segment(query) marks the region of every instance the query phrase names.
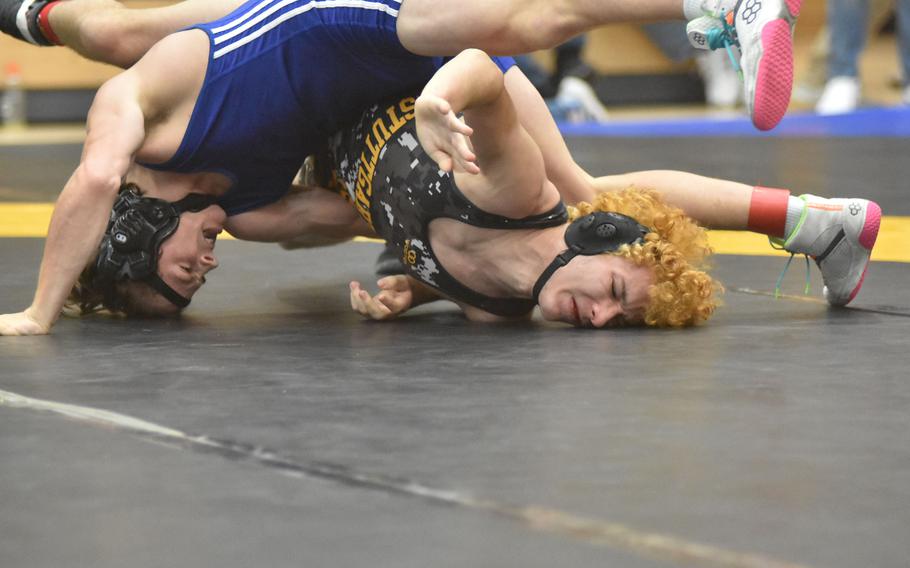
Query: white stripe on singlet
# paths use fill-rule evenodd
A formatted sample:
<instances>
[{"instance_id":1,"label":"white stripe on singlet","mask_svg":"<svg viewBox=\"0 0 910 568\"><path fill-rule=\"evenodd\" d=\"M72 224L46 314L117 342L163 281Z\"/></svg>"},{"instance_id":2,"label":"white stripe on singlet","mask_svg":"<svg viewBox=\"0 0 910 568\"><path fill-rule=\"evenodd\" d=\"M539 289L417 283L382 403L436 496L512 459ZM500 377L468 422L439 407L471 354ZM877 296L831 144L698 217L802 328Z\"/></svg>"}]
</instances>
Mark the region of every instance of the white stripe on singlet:
<instances>
[{"instance_id":1,"label":"white stripe on singlet","mask_svg":"<svg viewBox=\"0 0 910 568\"><path fill-rule=\"evenodd\" d=\"M313 0L292 10L285 12L254 31L216 50L213 54L213 58L218 58L251 42L277 27L284 22L313 9L358 8L384 12L394 17L398 16L398 10L380 2L365 0ZM212 29L214 45L219 45L237 37L268 18L286 6L301 2L301 0L282 0L278 2L271 0L264 0L235 20L217 28ZM402 0L391 0L400 5ZM273 4L268 9L261 11L269 4Z\"/></svg>"}]
</instances>

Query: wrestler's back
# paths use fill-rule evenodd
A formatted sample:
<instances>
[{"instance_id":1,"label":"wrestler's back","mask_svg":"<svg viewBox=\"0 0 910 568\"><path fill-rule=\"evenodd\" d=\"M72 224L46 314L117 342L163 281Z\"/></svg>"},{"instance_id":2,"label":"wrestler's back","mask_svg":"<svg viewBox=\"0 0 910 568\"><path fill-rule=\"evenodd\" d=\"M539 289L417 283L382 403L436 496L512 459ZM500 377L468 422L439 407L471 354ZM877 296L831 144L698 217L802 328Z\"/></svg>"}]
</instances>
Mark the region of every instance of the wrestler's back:
<instances>
[{"instance_id":1,"label":"wrestler's back","mask_svg":"<svg viewBox=\"0 0 910 568\"><path fill-rule=\"evenodd\" d=\"M209 56L205 77L178 151L167 161L154 166L175 172L206 171L224 172L235 181L235 186L222 202L228 212L235 214L265 205L281 197L305 155L315 152L333 132L354 121L363 109L377 99L424 83L441 63L440 59L420 57L406 51L397 40L394 15L383 2L371 3L373 8L352 8L310 9L308 4L248 2L221 20L194 27L208 34Z\"/></svg>"}]
</instances>

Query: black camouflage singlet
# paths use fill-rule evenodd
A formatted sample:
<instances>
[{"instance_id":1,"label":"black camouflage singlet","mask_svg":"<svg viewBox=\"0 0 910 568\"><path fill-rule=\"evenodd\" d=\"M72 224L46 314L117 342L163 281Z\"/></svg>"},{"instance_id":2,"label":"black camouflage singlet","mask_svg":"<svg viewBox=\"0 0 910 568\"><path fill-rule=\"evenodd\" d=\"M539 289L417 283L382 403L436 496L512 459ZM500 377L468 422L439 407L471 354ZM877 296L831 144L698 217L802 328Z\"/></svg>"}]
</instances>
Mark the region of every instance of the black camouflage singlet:
<instances>
[{"instance_id":1,"label":"black camouflage singlet","mask_svg":"<svg viewBox=\"0 0 910 568\"><path fill-rule=\"evenodd\" d=\"M330 141L329 148L336 182L342 185L359 213L379 235L397 248L410 275L449 297L497 315L510 316L527 314L535 305L531 299L511 298L492 298L470 289L459 282L441 266L429 243L429 224L435 218L450 218L478 227L504 230L544 228L561 225L567 221L567 213L562 202L548 212L520 219L512 219L488 213L474 206L456 186L451 175L441 170L419 145L414 120L414 97L407 97L388 104L372 107L362 117L359 123L336 134Z\"/></svg>"}]
</instances>

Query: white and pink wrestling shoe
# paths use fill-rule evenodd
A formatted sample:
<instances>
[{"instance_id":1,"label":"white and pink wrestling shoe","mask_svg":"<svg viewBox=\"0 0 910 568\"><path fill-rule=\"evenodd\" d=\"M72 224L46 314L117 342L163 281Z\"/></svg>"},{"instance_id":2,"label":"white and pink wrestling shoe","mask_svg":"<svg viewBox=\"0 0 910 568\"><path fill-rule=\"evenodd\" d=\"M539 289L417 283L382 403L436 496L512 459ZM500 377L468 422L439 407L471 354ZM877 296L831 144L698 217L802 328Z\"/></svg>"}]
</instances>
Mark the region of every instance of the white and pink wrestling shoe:
<instances>
[{"instance_id":1,"label":"white and pink wrestling shoe","mask_svg":"<svg viewBox=\"0 0 910 568\"><path fill-rule=\"evenodd\" d=\"M780 122L787 110L792 92L793 78L793 31L803 0L685 0L685 12L690 21L687 27L687 34L691 44L698 49L726 49L734 63L740 70L744 83L746 105L754 125L760 130L770 130Z\"/></svg>"},{"instance_id":2,"label":"white and pink wrestling shoe","mask_svg":"<svg viewBox=\"0 0 910 568\"><path fill-rule=\"evenodd\" d=\"M793 254L804 254L814 259L821 272L825 286L824 295L830 305L843 307L854 299L862 286L879 230L881 219L881 209L877 203L863 199L829 199L807 194L799 197L807 204L799 221L789 237L782 244L785 250Z\"/></svg>"}]
</instances>

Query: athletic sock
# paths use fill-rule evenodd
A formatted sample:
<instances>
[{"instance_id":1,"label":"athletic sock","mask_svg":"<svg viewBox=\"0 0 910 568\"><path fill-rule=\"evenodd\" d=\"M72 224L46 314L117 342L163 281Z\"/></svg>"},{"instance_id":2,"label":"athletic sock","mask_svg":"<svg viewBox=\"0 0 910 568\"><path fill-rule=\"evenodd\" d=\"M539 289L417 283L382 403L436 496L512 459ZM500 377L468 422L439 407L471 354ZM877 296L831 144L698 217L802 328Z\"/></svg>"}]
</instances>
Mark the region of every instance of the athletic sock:
<instances>
[{"instance_id":1,"label":"athletic sock","mask_svg":"<svg viewBox=\"0 0 910 568\"><path fill-rule=\"evenodd\" d=\"M803 219L803 214L806 209L806 202L802 199L791 195L788 200L784 238L786 240L790 238L795 230L799 227L800 223Z\"/></svg>"},{"instance_id":2,"label":"athletic sock","mask_svg":"<svg viewBox=\"0 0 910 568\"><path fill-rule=\"evenodd\" d=\"M683 0L683 8L686 19L690 21L708 15L718 16L723 12L732 11L736 5L736 0Z\"/></svg>"},{"instance_id":3,"label":"athletic sock","mask_svg":"<svg viewBox=\"0 0 910 568\"><path fill-rule=\"evenodd\" d=\"M53 45L53 41L46 36L39 22L39 15L47 8L50 3L56 3L49 0L0 0L0 31L16 38L35 45ZM47 29L56 38L48 24Z\"/></svg>"},{"instance_id":4,"label":"athletic sock","mask_svg":"<svg viewBox=\"0 0 910 568\"><path fill-rule=\"evenodd\" d=\"M37 21L39 27L45 39L54 45L62 46L63 43L52 28L50 21L50 14L51 10L60 4L60 0L53 0L45 5L38 14Z\"/></svg>"},{"instance_id":5,"label":"athletic sock","mask_svg":"<svg viewBox=\"0 0 910 568\"><path fill-rule=\"evenodd\" d=\"M756 186L752 194L747 225L749 230L766 235L770 237L783 238L787 233L787 224L791 198L789 190L768 188Z\"/></svg>"}]
</instances>

